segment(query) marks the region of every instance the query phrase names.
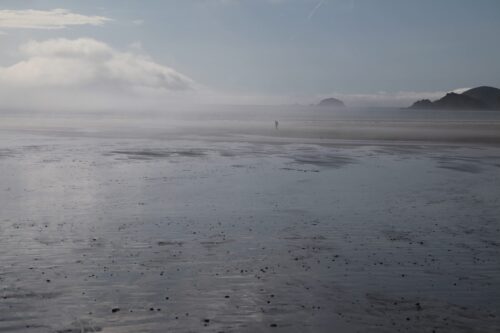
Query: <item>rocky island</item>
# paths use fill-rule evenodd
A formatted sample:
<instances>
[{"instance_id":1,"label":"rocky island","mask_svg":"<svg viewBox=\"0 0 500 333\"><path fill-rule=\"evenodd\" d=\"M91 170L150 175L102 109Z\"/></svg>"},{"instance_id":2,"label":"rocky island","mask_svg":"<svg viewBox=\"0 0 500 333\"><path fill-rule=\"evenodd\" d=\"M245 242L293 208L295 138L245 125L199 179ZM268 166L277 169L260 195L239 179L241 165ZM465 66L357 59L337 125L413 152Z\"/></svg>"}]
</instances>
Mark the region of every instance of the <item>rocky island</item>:
<instances>
[{"instance_id":1,"label":"rocky island","mask_svg":"<svg viewBox=\"0 0 500 333\"><path fill-rule=\"evenodd\" d=\"M345 107L345 106L344 102L338 99L334 98L330 97L332 98L328 98L321 100L318 106L325 107Z\"/></svg>"}]
</instances>

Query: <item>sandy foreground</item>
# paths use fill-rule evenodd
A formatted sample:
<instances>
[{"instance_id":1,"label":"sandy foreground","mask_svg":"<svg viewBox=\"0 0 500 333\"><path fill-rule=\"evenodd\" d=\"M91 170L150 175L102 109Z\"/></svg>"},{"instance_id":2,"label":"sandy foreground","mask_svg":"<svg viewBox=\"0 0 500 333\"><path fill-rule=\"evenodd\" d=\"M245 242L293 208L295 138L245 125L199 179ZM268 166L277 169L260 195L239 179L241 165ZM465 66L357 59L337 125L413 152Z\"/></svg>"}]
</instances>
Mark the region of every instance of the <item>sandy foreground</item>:
<instances>
[{"instance_id":1,"label":"sandy foreground","mask_svg":"<svg viewBox=\"0 0 500 333\"><path fill-rule=\"evenodd\" d=\"M250 126L242 135L194 136L159 135L153 129L137 135L128 131L105 133L98 129L76 131L66 128L23 128L11 120L0 131L0 332L438 332L499 332L500 324L500 146L486 142L365 141L329 140L317 135L301 136L253 133Z\"/></svg>"}]
</instances>

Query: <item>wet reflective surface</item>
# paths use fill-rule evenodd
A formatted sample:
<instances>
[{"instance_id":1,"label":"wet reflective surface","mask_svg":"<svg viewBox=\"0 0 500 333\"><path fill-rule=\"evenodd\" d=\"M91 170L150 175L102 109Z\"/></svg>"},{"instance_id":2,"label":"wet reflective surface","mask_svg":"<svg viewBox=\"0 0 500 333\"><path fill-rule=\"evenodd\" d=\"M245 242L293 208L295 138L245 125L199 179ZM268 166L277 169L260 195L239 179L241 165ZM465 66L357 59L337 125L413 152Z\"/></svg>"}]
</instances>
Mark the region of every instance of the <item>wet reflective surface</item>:
<instances>
[{"instance_id":1,"label":"wet reflective surface","mask_svg":"<svg viewBox=\"0 0 500 333\"><path fill-rule=\"evenodd\" d=\"M303 142L292 138L280 141L264 139L170 139L139 135L69 134L45 130L43 134L9 129L0 133L0 331L53 332L263 332L271 331L294 332L497 332L500 328L500 217L500 150L498 146L392 143Z\"/></svg>"}]
</instances>

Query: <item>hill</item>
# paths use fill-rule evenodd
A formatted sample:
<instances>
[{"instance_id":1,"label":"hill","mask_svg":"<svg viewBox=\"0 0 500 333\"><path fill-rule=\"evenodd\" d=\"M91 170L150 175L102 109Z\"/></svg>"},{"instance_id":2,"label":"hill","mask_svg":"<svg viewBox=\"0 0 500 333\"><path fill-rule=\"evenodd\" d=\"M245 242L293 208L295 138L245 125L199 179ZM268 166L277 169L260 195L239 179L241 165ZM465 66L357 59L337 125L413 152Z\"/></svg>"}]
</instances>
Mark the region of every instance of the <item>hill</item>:
<instances>
[{"instance_id":1,"label":"hill","mask_svg":"<svg viewBox=\"0 0 500 333\"><path fill-rule=\"evenodd\" d=\"M493 109L500 110L500 89L492 87L484 86L474 88L466 91L462 94L481 101L486 104L488 108Z\"/></svg>"},{"instance_id":2,"label":"hill","mask_svg":"<svg viewBox=\"0 0 500 333\"><path fill-rule=\"evenodd\" d=\"M500 110L500 89L492 87L482 86L481 87L473 88L464 92L461 94L454 93L452 92L447 94L443 97L433 102L429 100L420 100L414 103L410 108L415 109L437 109L460 110Z\"/></svg>"}]
</instances>

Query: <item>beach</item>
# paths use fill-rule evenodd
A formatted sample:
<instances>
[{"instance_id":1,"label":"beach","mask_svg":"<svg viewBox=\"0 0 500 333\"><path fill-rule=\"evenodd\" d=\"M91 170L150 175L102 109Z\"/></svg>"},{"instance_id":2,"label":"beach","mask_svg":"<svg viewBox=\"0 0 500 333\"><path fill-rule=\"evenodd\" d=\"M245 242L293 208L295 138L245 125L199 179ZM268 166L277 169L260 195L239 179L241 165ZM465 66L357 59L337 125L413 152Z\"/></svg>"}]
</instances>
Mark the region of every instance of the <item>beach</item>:
<instances>
[{"instance_id":1,"label":"beach","mask_svg":"<svg viewBox=\"0 0 500 333\"><path fill-rule=\"evenodd\" d=\"M500 328L500 116L496 113L410 113L406 110L366 110L329 113L323 110L305 113L303 108L241 108L239 113L226 106L223 112L199 110L165 116L159 113L108 113L100 116L72 113L3 112L0 119L0 332L393 332L498 332Z\"/></svg>"}]
</instances>

